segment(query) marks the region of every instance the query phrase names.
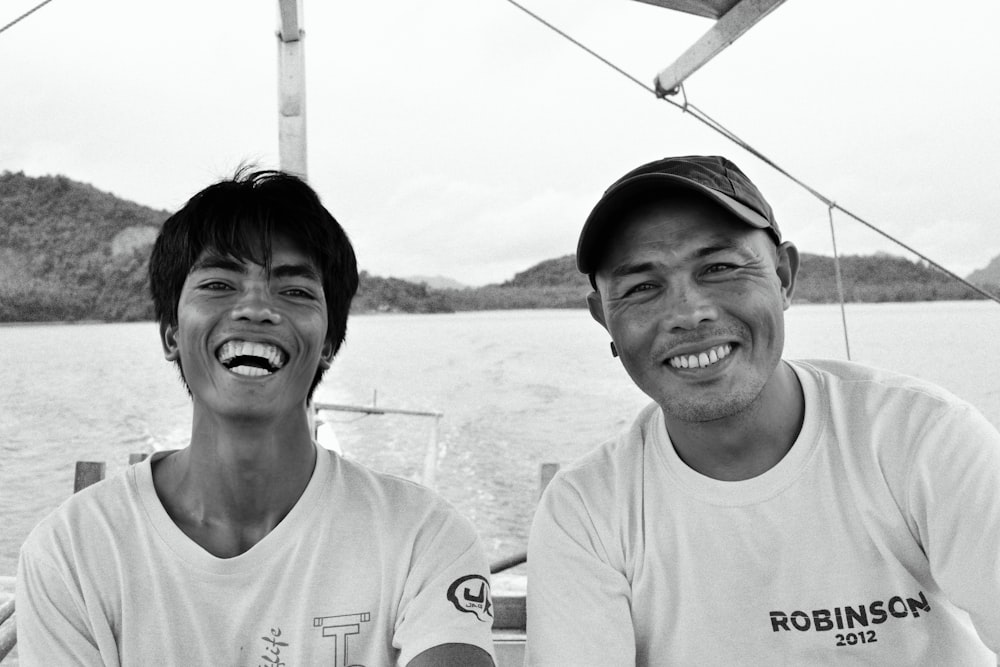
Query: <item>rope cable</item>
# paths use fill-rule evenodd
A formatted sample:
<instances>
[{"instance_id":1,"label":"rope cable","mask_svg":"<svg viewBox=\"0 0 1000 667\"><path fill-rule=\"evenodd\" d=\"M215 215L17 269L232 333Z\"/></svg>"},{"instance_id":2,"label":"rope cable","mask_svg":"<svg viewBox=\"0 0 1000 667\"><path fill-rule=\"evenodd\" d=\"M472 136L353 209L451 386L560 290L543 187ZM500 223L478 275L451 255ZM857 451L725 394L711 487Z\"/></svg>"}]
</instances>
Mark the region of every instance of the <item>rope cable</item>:
<instances>
[{"instance_id":1,"label":"rope cable","mask_svg":"<svg viewBox=\"0 0 1000 667\"><path fill-rule=\"evenodd\" d=\"M44 0L42 2L13 20L2 27L0 27L0 33L2 33L45 5L53 0Z\"/></svg>"},{"instance_id":2,"label":"rope cable","mask_svg":"<svg viewBox=\"0 0 1000 667\"><path fill-rule=\"evenodd\" d=\"M846 316L845 301L840 262L837 248L833 215L835 204L831 203L828 207L828 212L834 258L835 275L842 319L842 327L844 338L847 361L851 360Z\"/></svg>"},{"instance_id":3,"label":"rope cable","mask_svg":"<svg viewBox=\"0 0 1000 667\"><path fill-rule=\"evenodd\" d=\"M600 61L618 73L631 81L648 92L656 94L655 89L627 72L623 69L577 40L537 14L528 9L514 0L505 0L509 3L543 25Z\"/></svg>"},{"instance_id":4,"label":"rope cable","mask_svg":"<svg viewBox=\"0 0 1000 667\"><path fill-rule=\"evenodd\" d=\"M852 212L839 205L834 201L789 172L689 101L685 91L683 105L659 94L655 88L646 84L606 58L514 0L506 1L615 71L653 95L681 110L756 157L769 166L818 199L831 210L835 208L856 221L871 229L982 296L1000 304L1000 296L995 295L966 280L915 249ZM680 90L684 90L681 83Z\"/></svg>"}]
</instances>

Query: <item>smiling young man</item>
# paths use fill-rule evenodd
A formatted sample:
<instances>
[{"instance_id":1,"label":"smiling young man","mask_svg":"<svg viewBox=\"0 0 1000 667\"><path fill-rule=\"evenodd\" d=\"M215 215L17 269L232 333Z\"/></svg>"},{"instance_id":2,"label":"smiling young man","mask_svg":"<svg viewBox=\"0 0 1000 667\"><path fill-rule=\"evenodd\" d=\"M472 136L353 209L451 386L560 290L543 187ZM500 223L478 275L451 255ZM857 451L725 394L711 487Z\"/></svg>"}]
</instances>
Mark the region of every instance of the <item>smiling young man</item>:
<instances>
[{"instance_id":1,"label":"smiling young man","mask_svg":"<svg viewBox=\"0 0 1000 667\"><path fill-rule=\"evenodd\" d=\"M165 222L150 257L150 281L165 358L176 363L193 401L192 441L182 450L158 453L122 474L76 494L36 528L22 547L17 584L19 655L22 665L410 665L493 665L488 569L474 528L436 494L416 484L372 471L317 446L311 436L306 405L345 338L348 312L358 281L354 252L345 233L305 182L279 171L245 172L204 189Z\"/></svg>"},{"instance_id":2,"label":"smiling young man","mask_svg":"<svg viewBox=\"0 0 1000 667\"><path fill-rule=\"evenodd\" d=\"M783 241L771 209L755 185L732 163L718 156L665 158L630 171L607 190L583 225L576 261L596 289L588 298L592 316L610 333L613 350L636 385L654 400L624 433L563 470L551 481L537 511L529 543L528 648L530 665L814 665L818 664L995 665L1000 638L1000 433L969 405L929 383L845 361L783 361L784 311L790 304L799 263L795 246Z\"/></svg>"}]
</instances>

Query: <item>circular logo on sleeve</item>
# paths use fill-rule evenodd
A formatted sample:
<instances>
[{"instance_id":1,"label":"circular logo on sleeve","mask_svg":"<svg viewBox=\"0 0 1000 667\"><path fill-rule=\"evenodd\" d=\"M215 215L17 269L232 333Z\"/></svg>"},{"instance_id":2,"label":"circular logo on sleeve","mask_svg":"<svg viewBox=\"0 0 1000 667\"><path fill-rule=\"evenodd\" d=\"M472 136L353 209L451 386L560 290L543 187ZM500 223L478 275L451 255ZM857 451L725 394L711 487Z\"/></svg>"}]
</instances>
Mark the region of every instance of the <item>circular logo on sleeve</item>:
<instances>
[{"instance_id":1,"label":"circular logo on sleeve","mask_svg":"<svg viewBox=\"0 0 1000 667\"><path fill-rule=\"evenodd\" d=\"M489 582L483 575L471 574L459 578L450 585L447 592L447 598L460 612L474 614L481 622L492 622L493 616Z\"/></svg>"}]
</instances>

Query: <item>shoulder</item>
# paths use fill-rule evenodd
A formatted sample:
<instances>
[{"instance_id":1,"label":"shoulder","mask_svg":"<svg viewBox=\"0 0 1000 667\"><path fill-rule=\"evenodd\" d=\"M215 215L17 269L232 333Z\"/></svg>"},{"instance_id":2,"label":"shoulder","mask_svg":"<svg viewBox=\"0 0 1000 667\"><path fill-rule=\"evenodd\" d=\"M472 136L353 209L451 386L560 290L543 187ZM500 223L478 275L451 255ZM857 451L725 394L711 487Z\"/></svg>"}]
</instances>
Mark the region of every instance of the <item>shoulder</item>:
<instances>
[{"instance_id":1,"label":"shoulder","mask_svg":"<svg viewBox=\"0 0 1000 667\"><path fill-rule=\"evenodd\" d=\"M646 465L648 449L657 445L661 440L655 433L663 429L662 414L656 403L652 403L638 413L631 425L615 438L606 442L579 459L561 469L553 478L541 497L532 526L531 540L537 544L549 540L555 528L576 535L598 535L609 544L618 542L623 530L627 533L634 524L634 518L640 515L643 498L643 485L650 467Z\"/></svg>"},{"instance_id":2,"label":"shoulder","mask_svg":"<svg viewBox=\"0 0 1000 667\"><path fill-rule=\"evenodd\" d=\"M889 413L894 409L904 410L909 417L913 417L913 410L919 407L937 412L952 410L962 411L975 410L969 404L942 387L928 381L907 375L854 362L820 359L788 361L804 384L807 402L810 398L810 389L819 392L821 400L830 401L832 407L847 405L867 406L882 414Z\"/></svg>"},{"instance_id":3,"label":"shoulder","mask_svg":"<svg viewBox=\"0 0 1000 667\"><path fill-rule=\"evenodd\" d=\"M32 529L21 548L21 559L45 564L58 570L72 570L88 562L105 563L121 541L136 533L136 521L141 520L135 490L129 479L129 472L122 472L71 495Z\"/></svg>"},{"instance_id":4,"label":"shoulder","mask_svg":"<svg viewBox=\"0 0 1000 667\"><path fill-rule=\"evenodd\" d=\"M585 495L622 492L636 480L635 476L641 472L646 448L653 445L655 431L663 429L662 414L655 403L651 403L640 411L629 426L614 438L605 442L578 459L562 467L552 480L550 487L568 486L576 489Z\"/></svg>"},{"instance_id":5,"label":"shoulder","mask_svg":"<svg viewBox=\"0 0 1000 667\"><path fill-rule=\"evenodd\" d=\"M863 451L871 451L885 470L895 470L897 474L889 477L908 477L915 468L922 465L931 468L941 465L954 466L965 458L995 457L1000 449L1000 433L975 407L943 388L925 380L906 375L851 362L826 360L790 361L798 374L806 396L807 410L843 444L842 449L854 456Z\"/></svg>"},{"instance_id":6,"label":"shoulder","mask_svg":"<svg viewBox=\"0 0 1000 667\"><path fill-rule=\"evenodd\" d=\"M329 451L332 460L330 468L335 484L351 495L369 501L374 500L398 510L408 508L451 507L436 491L414 481L394 475L374 470L358 462Z\"/></svg>"},{"instance_id":7,"label":"shoulder","mask_svg":"<svg viewBox=\"0 0 1000 667\"><path fill-rule=\"evenodd\" d=\"M893 389L923 393L944 400L959 401L954 395L938 385L913 376L857 362L829 359L804 359L802 360L788 360L788 363L800 373L805 372L829 382L866 384L876 388Z\"/></svg>"},{"instance_id":8,"label":"shoulder","mask_svg":"<svg viewBox=\"0 0 1000 667\"><path fill-rule=\"evenodd\" d=\"M329 488L335 496L337 505L345 508L346 513L400 535L412 535L414 531L425 532L446 528L475 536L473 524L439 493L416 482L393 475L373 470L357 462L330 452L332 483Z\"/></svg>"}]
</instances>

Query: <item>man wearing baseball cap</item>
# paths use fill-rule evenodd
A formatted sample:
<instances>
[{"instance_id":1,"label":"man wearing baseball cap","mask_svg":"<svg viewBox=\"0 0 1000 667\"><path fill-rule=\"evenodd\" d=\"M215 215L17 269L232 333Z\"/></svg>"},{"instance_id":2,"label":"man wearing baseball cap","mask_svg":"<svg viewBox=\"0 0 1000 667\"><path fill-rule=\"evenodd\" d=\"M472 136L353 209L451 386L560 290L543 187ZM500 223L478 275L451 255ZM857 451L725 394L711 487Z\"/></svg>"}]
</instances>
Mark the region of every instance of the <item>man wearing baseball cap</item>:
<instances>
[{"instance_id":1,"label":"man wearing baseball cap","mask_svg":"<svg viewBox=\"0 0 1000 667\"><path fill-rule=\"evenodd\" d=\"M798 266L797 248L783 240L770 205L742 171L723 157L666 157L631 171L608 188L584 224L576 260L595 288L588 298L591 314L611 335L611 348L637 386L653 400L624 433L556 474L539 504L529 542L528 663L532 665L813 665L817 664L996 665L1000 641L1000 433L972 407L938 387L916 379L839 360L784 361L784 311L790 305Z\"/></svg>"}]
</instances>

